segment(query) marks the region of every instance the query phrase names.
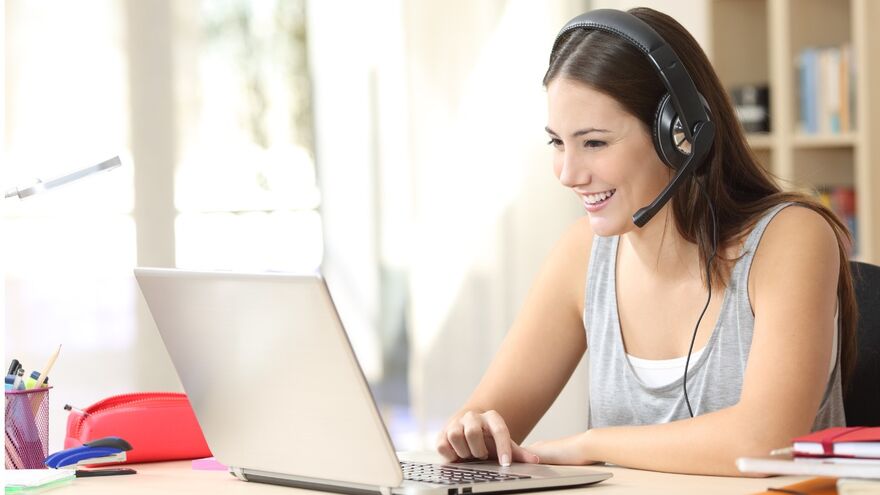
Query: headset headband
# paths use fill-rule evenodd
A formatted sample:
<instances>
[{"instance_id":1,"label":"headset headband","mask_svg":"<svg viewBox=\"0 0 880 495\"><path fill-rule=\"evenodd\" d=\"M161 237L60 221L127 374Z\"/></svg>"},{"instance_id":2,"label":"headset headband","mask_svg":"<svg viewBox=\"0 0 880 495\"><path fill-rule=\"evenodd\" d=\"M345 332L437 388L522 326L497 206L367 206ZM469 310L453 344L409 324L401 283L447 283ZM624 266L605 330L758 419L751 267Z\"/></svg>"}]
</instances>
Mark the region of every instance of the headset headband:
<instances>
[{"instance_id":1,"label":"headset headband","mask_svg":"<svg viewBox=\"0 0 880 495\"><path fill-rule=\"evenodd\" d=\"M570 20L559 32L554 43L551 55L555 52L561 37L570 30L581 28L595 29L613 34L626 40L639 49L649 58L666 88L672 103L683 125L685 134L689 141L693 141L695 127L700 122L709 122L710 118L692 79L674 51L652 27L637 17L626 12L612 9L598 9L580 15Z\"/></svg>"}]
</instances>

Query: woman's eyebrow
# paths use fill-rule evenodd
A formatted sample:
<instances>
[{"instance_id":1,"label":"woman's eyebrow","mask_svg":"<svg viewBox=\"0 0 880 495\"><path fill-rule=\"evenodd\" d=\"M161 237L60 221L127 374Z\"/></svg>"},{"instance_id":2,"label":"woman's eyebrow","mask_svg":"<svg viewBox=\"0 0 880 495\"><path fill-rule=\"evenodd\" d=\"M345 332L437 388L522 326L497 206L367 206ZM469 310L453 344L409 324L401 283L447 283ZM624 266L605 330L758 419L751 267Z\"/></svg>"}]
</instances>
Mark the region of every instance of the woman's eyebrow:
<instances>
[{"instance_id":1,"label":"woman's eyebrow","mask_svg":"<svg viewBox=\"0 0 880 495\"><path fill-rule=\"evenodd\" d=\"M609 130L596 128L587 128L578 130L571 134L571 137L577 137L585 135L594 132L607 133L611 132ZM545 130L547 133L558 137L558 134L548 127L545 126Z\"/></svg>"}]
</instances>

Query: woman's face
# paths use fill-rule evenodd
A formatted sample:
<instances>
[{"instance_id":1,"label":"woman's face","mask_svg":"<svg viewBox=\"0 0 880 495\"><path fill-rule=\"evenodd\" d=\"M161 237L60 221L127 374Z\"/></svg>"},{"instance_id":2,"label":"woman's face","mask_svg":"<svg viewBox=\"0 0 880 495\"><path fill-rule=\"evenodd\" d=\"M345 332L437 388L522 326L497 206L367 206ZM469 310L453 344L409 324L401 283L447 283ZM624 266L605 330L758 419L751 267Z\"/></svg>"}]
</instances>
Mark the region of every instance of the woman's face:
<instances>
[{"instance_id":1,"label":"woman's face","mask_svg":"<svg viewBox=\"0 0 880 495\"><path fill-rule=\"evenodd\" d=\"M576 81L558 77L547 86L549 106L547 131L550 137L550 144L554 147L553 162L554 173L562 184L572 189L582 202L589 215L593 233L603 236L618 235L636 229L631 216L640 208L649 204L670 180L671 171L657 156L648 129L634 116L628 113L612 98Z\"/></svg>"}]
</instances>

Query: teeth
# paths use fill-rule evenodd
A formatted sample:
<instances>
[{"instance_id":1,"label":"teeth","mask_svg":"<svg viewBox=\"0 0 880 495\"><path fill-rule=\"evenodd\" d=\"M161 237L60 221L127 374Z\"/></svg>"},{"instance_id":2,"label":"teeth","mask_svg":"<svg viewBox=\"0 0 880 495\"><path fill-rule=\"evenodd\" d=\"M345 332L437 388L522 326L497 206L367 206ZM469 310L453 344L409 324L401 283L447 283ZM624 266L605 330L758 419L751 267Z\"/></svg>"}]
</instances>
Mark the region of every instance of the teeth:
<instances>
[{"instance_id":1,"label":"teeth","mask_svg":"<svg viewBox=\"0 0 880 495\"><path fill-rule=\"evenodd\" d=\"M605 200L609 197L613 195L616 190L610 190L599 193L585 196L587 203L591 204L595 204Z\"/></svg>"}]
</instances>

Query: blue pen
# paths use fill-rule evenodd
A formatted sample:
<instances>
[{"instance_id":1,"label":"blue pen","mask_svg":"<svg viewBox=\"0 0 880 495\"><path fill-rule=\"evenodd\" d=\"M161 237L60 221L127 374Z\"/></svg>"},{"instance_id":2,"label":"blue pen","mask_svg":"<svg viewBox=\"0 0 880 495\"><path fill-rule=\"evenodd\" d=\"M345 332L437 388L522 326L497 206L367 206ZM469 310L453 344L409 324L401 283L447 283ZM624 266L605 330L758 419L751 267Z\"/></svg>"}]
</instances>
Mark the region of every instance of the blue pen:
<instances>
[{"instance_id":1,"label":"blue pen","mask_svg":"<svg viewBox=\"0 0 880 495\"><path fill-rule=\"evenodd\" d=\"M25 385L22 377L24 374L24 369L20 367L14 379L13 388L15 390L25 390Z\"/></svg>"}]
</instances>

